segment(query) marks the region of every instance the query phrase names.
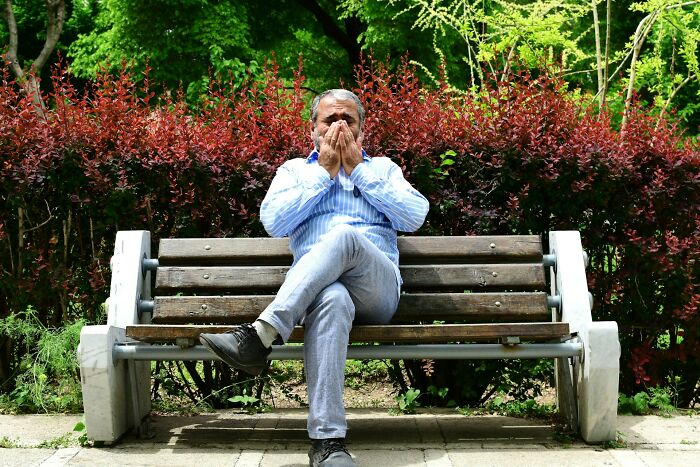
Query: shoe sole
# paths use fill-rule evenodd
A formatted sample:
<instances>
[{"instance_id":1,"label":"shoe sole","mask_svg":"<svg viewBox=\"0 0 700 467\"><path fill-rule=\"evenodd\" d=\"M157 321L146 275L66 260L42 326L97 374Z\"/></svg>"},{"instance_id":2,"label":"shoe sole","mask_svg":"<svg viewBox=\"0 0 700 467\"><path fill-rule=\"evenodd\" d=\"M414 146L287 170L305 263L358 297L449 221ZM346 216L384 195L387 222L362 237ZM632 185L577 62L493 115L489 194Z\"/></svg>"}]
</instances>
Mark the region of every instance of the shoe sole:
<instances>
[{"instance_id":1,"label":"shoe sole","mask_svg":"<svg viewBox=\"0 0 700 467\"><path fill-rule=\"evenodd\" d=\"M316 464L315 465L313 461L310 457L309 463L309 467L320 467L321 465L320 463ZM351 457L350 459L351 463L349 464L346 463L345 465L349 467L351 466L353 467L357 467L357 465ZM320 462L323 462L329 459L324 459L324 460ZM325 464L330 466L332 464Z\"/></svg>"},{"instance_id":2,"label":"shoe sole","mask_svg":"<svg viewBox=\"0 0 700 467\"><path fill-rule=\"evenodd\" d=\"M200 343L206 347L209 350L218 356L223 361L230 366L243 371L253 376L257 376L261 374L265 367L245 365L231 358L229 354L225 352L203 335L199 336Z\"/></svg>"}]
</instances>

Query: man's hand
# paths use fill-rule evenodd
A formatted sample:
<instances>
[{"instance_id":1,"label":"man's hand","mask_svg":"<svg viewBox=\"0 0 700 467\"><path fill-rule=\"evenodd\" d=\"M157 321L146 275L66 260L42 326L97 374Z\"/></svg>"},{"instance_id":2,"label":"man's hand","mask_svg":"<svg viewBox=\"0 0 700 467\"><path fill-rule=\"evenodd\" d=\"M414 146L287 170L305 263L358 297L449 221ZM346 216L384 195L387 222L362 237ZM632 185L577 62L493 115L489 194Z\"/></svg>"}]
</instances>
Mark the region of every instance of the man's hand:
<instances>
[{"instance_id":1,"label":"man's hand","mask_svg":"<svg viewBox=\"0 0 700 467\"><path fill-rule=\"evenodd\" d=\"M351 130L344 119L332 123L324 136L320 139L319 160L319 164L328 171L331 178L335 178L339 171L341 163L346 174L350 175L352 171L358 164L362 162L362 156L360 142L360 138L355 139Z\"/></svg>"},{"instance_id":2,"label":"man's hand","mask_svg":"<svg viewBox=\"0 0 700 467\"><path fill-rule=\"evenodd\" d=\"M340 128L340 120L332 123L326 133L320 140L319 156L318 161L321 166L328 171L331 179L335 178L340 169L341 161L340 146L338 142L341 133Z\"/></svg>"},{"instance_id":3,"label":"man's hand","mask_svg":"<svg viewBox=\"0 0 700 467\"><path fill-rule=\"evenodd\" d=\"M355 167L360 163L362 163L362 156L360 142L360 138L355 139L352 132L344 120L341 120L335 123L339 123L341 131L338 144L341 162L345 173L349 176Z\"/></svg>"}]
</instances>

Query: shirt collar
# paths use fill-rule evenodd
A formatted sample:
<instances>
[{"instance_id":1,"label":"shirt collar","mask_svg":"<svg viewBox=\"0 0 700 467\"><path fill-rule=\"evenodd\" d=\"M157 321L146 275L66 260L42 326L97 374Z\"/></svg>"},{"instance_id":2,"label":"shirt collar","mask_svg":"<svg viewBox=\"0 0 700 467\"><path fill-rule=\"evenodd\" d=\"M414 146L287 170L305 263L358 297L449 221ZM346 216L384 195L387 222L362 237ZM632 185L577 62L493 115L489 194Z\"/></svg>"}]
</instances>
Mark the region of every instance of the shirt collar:
<instances>
[{"instance_id":1,"label":"shirt collar","mask_svg":"<svg viewBox=\"0 0 700 467\"><path fill-rule=\"evenodd\" d=\"M307 158L305 163L311 163L317 161L319 156L319 152L317 150L313 150ZM371 157L367 155L367 154L363 148L362 151L362 155L363 161L368 162L371 160Z\"/></svg>"}]
</instances>

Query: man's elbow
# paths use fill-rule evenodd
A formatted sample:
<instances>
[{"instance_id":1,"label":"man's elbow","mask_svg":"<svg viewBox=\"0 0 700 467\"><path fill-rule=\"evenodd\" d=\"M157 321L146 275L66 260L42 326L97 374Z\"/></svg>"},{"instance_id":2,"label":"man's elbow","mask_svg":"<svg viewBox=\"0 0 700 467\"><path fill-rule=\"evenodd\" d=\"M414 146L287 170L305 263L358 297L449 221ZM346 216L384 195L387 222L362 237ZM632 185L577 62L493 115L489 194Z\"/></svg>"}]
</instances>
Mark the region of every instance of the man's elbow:
<instances>
[{"instance_id":1,"label":"man's elbow","mask_svg":"<svg viewBox=\"0 0 700 467\"><path fill-rule=\"evenodd\" d=\"M279 220L274 217L265 216L261 216L261 221L266 232L272 237L278 238L286 236L285 226Z\"/></svg>"},{"instance_id":2,"label":"man's elbow","mask_svg":"<svg viewBox=\"0 0 700 467\"><path fill-rule=\"evenodd\" d=\"M398 225L394 225L394 229L405 232L414 232L418 230L423 224L426 218L427 214L427 208L425 211L409 217L402 222Z\"/></svg>"},{"instance_id":3,"label":"man's elbow","mask_svg":"<svg viewBox=\"0 0 700 467\"><path fill-rule=\"evenodd\" d=\"M414 232L418 230L423 224L425 220L425 217L424 217L420 219L417 219L413 222L412 222L405 226L405 228L401 230L407 232Z\"/></svg>"},{"instance_id":4,"label":"man's elbow","mask_svg":"<svg viewBox=\"0 0 700 467\"><path fill-rule=\"evenodd\" d=\"M429 207L427 200L421 207L420 211L416 213L416 215L409 220L408 228L405 232L414 232L420 228L424 223L428 213Z\"/></svg>"}]
</instances>

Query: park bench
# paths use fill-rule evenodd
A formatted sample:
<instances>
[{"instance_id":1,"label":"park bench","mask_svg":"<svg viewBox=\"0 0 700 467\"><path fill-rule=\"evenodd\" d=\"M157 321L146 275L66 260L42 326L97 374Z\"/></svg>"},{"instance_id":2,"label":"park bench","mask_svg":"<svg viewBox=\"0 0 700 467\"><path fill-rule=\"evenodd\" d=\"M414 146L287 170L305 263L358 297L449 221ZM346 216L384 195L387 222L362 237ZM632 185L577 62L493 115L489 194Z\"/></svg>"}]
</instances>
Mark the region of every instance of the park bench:
<instances>
[{"instance_id":1,"label":"park bench","mask_svg":"<svg viewBox=\"0 0 700 467\"><path fill-rule=\"evenodd\" d=\"M354 326L347 358L366 359L472 359L555 358L558 406L567 423L591 444L615 439L620 347L616 322L593 322L585 272L586 259L578 231L557 231L548 235L549 253L544 254L540 236L399 237L398 243L404 284L398 310L391 325ZM122 231L117 234L106 325L87 326L82 329L79 353L87 435L95 441L111 444L131 428L141 430L143 418L150 412L150 361L169 360L214 360L218 358L197 342L200 332L222 332L254 319L272 299L292 261L287 239L255 238L161 239L157 259L150 258L151 234L146 231ZM298 345L274 346L269 359L303 359L302 347ZM295 329L289 342L302 342L303 328ZM153 272L156 294L151 294Z\"/></svg>"}]
</instances>

